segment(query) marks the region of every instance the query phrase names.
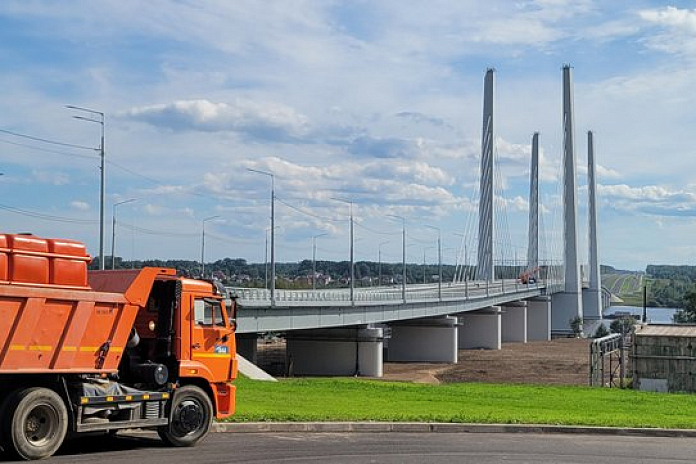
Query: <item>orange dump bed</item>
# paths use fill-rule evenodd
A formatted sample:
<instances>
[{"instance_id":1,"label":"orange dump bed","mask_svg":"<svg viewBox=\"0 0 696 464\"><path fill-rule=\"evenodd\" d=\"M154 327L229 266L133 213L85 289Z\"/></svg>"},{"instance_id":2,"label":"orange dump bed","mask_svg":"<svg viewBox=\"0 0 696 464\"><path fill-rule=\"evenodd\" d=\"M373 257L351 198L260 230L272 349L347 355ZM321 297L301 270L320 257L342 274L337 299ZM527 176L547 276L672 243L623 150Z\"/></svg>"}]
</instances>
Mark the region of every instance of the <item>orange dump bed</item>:
<instances>
[{"instance_id":1,"label":"orange dump bed","mask_svg":"<svg viewBox=\"0 0 696 464\"><path fill-rule=\"evenodd\" d=\"M104 291L95 291L88 285L86 265L90 259L81 243L67 240L43 239L31 236L13 235L0 235L0 373L72 372L77 373L105 373L116 372L138 310L145 305L154 280L161 275L176 275L173 269L148 268L136 271L116 272L111 279L105 273L96 279ZM117 286L108 283L118 281Z\"/></svg>"}]
</instances>

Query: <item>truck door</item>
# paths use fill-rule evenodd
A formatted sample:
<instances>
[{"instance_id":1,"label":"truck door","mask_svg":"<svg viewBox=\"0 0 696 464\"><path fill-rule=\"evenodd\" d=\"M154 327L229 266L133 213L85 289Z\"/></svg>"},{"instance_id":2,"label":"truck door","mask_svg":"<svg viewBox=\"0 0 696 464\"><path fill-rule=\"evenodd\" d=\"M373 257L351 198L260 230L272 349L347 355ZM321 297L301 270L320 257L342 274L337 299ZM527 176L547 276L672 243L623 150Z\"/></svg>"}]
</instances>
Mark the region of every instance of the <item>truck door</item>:
<instances>
[{"instance_id":1,"label":"truck door","mask_svg":"<svg viewBox=\"0 0 696 464\"><path fill-rule=\"evenodd\" d=\"M229 378L230 370L230 362L232 355L230 350L232 333L226 315L223 310L221 301L212 298L194 297L193 306L193 314L194 318L192 326L191 346L192 360L200 362L208 367L213 374L212 382L224 382Z\"/></svg>"}]
</instances>

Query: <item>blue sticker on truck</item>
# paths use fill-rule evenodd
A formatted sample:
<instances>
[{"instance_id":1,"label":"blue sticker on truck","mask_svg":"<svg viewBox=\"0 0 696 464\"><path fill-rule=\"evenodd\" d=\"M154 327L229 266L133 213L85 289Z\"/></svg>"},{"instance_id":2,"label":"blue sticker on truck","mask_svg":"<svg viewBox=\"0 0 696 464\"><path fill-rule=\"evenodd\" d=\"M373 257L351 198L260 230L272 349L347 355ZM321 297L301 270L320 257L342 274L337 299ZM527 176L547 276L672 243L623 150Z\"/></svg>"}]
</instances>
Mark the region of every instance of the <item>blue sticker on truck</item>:
<instances>
[{"instance_id":1,"label":"blue sticker on truck","mask_svg":"<svg viewBox=\"0 0 696 464\"><path fill-rule=\"evenodd\" d=\"M227 354L229 353L229 349L228 346L224 345L215 345L215 353L222 354Z\"/></svg>"}]
</instances>

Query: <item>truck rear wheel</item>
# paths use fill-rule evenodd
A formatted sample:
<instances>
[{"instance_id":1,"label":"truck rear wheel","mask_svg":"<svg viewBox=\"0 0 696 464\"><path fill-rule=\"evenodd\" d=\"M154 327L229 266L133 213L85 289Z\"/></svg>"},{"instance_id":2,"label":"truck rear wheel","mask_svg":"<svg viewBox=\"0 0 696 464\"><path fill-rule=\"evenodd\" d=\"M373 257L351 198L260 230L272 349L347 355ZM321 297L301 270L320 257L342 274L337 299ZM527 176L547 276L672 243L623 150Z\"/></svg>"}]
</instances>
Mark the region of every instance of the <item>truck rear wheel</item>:
<instances>
[{"instance_id":1,"label":"truck rear wheel","mask_svg":"<svg viewBox=\"0 0 696 464\"><path fill-rule=\"evenodd\" d=\"M4 405L3 430L3 443L11 454L26 460L32 460L45 458L54 454L62 444L68 430L68 413L65 404L60 396L52 390L47 388L34 387L17 390L8 397Z\"/></svg>"},{"instance_id":2,"label":"truck rear wheel","mask_svg":"<svg viewBox=\"0 0 696 464\"><path fill-rule=\"evenodd\" d=\"M158 429L159 436L169 445L179 447L186 447L194 445L208 434L213 418L213 406L208 396L200 387L188 385L175 390L171 404L169 424Z\"/></svg>"}]
</instances>

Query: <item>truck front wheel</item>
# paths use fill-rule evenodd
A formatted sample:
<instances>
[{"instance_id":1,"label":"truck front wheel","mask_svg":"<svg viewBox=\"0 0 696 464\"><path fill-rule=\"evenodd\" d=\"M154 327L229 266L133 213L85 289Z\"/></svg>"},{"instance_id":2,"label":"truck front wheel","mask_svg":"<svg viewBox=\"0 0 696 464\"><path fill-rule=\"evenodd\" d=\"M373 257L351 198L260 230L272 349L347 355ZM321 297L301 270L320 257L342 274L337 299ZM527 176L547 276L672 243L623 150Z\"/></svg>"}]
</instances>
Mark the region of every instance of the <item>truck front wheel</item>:
<instances>
[{"instance_id":1,"label":"truck front wheel","mask_svg":"<svg viewBox=\"0 0 696 464\"><path fill-rule=\"evenodd\" d=\"M9 452L25 460L41 459L53 455L63 443L68 427L68 413L65 404L60 396L52 390L47 388L34 387L17 390L8 397L4 405L3 430L3 442L9 448Z\"/></svg>"},{"instance_id":2,"label":"truck front wheel","mask_svg":"<svg viewBox=\"0 0 696 464\"><path fill-rule=\"evenodd\" d=\"M179 447L185 447L192 446L208 434L213 418L213 406L208 396L200 387L188 385L175 390L171 404L169 424L158 429L159 436L169 445Z\"/></svg>"}]
</instances>

